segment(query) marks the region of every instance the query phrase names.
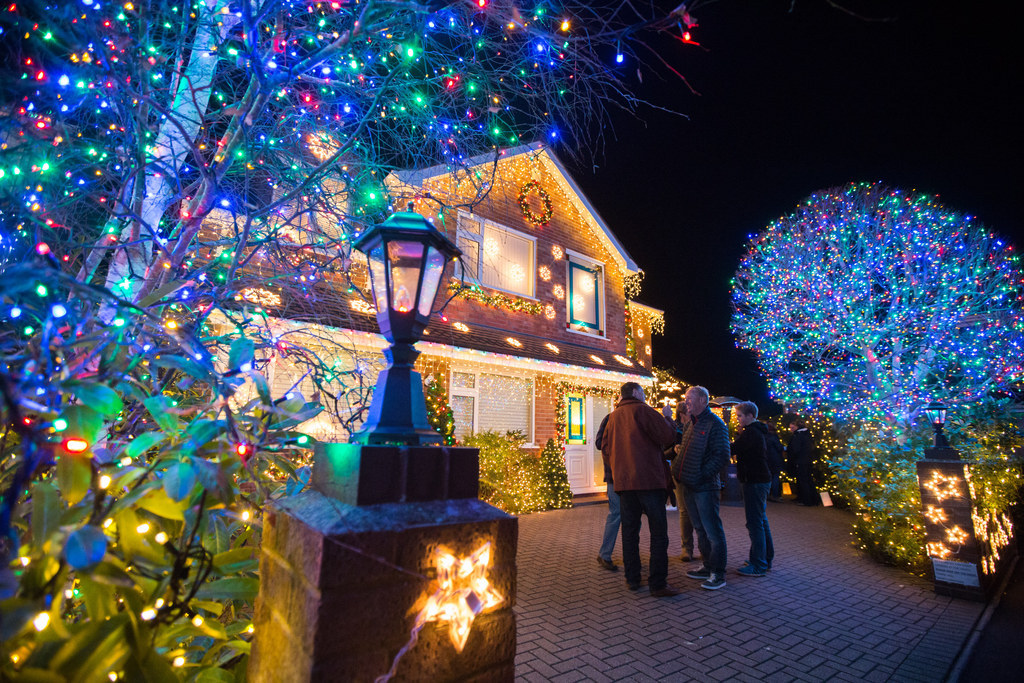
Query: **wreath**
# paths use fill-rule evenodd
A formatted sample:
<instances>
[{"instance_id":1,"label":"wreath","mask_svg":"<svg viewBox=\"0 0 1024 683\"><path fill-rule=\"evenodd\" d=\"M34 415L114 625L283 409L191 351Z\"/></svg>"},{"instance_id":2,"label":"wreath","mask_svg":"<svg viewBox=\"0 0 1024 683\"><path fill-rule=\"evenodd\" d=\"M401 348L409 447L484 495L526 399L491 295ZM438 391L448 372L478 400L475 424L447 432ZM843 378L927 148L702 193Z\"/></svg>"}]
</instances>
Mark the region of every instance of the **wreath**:
<instances>
[{"instance_id":1,"label":"wreath","mask_svg":"<svg viewBox=\"0 0 1024 683\"><path fill-rule=\"evenodd\" d=\"M550 222L553 216L553 207L551 197L541 185L536 181L532 181L524 184L519 193L518 199L521 211L524 217L531 223L538 226L543 226ZM542 213L538 214L534 212L530 204L530 195L534 190L539 197L543 207Z\"/></svg>"}]
</instances>

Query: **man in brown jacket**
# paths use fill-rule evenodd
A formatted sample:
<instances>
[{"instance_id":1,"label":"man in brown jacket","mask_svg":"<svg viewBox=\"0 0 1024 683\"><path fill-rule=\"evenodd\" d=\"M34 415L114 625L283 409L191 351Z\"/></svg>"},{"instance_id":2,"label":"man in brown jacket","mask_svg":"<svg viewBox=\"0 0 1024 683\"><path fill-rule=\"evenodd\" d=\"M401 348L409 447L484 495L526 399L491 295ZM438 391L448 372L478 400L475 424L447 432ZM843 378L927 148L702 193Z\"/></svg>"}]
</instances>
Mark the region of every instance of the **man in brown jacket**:
<instances>
[{"instance_id":1,"label":"man in brown jacket","mask_svg":"<svg viewBox=\"0 0 1024 683\"><path fill-rule=\"evenodd\" d=\"M641 515L647 516L650 533L650 570L648 582L652 596L669 598L679 592L667 584L667 551L668 543L666 509L667 481L663 450L674 442L675 433L657 411L645 403L643 388L635 382L628 382L621 387L619 404L608 418L602 438L602 452L610 466L614 489L620 498L623 560L626 580L630 590L637 590L641 586L639 543Z\"/></svg>"}]
</instances>

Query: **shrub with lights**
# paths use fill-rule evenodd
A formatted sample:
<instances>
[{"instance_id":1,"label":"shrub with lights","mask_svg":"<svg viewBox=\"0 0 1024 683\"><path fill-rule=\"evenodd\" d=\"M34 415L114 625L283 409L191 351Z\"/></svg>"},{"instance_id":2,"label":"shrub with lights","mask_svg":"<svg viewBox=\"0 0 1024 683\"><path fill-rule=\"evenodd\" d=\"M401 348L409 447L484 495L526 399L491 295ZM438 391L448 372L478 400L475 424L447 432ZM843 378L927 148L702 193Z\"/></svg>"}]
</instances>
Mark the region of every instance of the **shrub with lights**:
<instances>
[{"instance_id":1,"label":"shrub with lights","mask_svg":"<svg viewBox=\"0 0 1024 683\"><path fill-rule=\"evenodd\" d=\"M1024 275L1014 248L967 215L945 208L932 196L887 187L879 183L854 183L813 194L790 215L780 218L752 239L733 280L733 330L740 346L754 351L775 400L810 415L818 414L838 427L841 442L823 458L838 479L827 487L850 502L859 516L855 531L863 547L891 562L918 567L925 557L914 463L921 458L929 437L918 419L925 405L937 399L952 407L953 420L970 419L971 428L956 431L955 447L969 453L988 483L979 487L979 506L1013 500L1014 465L1000 455L1009 446L989 447L1000 429L1012 440L1017 428L1008 429L1005 417L989 408L991 397L1024 377Z\"/></svg>"},{"instance_id":2,"label":"shrub with lights","mask_svg":"<svg viewBox=\"0 0 1024 683\"><path fill-rule=\"evenodd\" d=\"M547 509L544 495L545 483L537 457L523 449L527 437L521 432L511 431L503 433L488 431L469 436L465 440L465 446L479 448L480 480L479 498L510 514L524 514Z\"/></svg>"},{"instance_id":3,"label":"shrub with lights","mask_svg":"<svg viewBox=\"0 0 1024 683\"><path fill-rule=\"evenodd\" d=\"M454 415L449 403L448 396L440 377L436 375L425 384L425 396L428 420L432 428L443 436L443 445L450 446L455 445L456 441L454 434L455 426Z\"/></svg>"},{"instance_id":4,"label":"shrub with lights","mask_svg":"<svg viewBox=\"0 0 1024 683\"><path fill-rule=\"evenodd\" d=\"M269 500L304 486L307 438L298 426L327 408L341 432L357 427L368 404L374 364L331 331L351 323L338 295L364 296L365 271L353 266L352 239L392 210L386 178L392 170L446 164L457 174L470 157L535 139L589 141L588 128L605 122L601 103L614 99L633 109L615 65L634 73L645 30L678 32L693 22L685 11L659 17L621 12L618 3L520 7L506 2L302 2L56 3L28 0L7 6L3 23L0 105L0 439L0 678L58 679L86 672L112 680L227 679L244 670L249 645L261 508ZM286 365L295 382L287 389L269 378ZM446 197L431 197L421 209L443 213ZM479 198L491 190L487 178L478 178Z\"/></svg>"},{"instance_id":5,"label":"shrub with lights","mask_svg":"<svg viewBox=\"0 0 1024 683\"><path fill-rule=\"evenodd\" d=\"M565 463L564 450L554 439L549 439L542 450L540 456L540 466L543 488L541 494L543 509L566 509L572 507L572 494Z\"/></svg>"}]
</instances>

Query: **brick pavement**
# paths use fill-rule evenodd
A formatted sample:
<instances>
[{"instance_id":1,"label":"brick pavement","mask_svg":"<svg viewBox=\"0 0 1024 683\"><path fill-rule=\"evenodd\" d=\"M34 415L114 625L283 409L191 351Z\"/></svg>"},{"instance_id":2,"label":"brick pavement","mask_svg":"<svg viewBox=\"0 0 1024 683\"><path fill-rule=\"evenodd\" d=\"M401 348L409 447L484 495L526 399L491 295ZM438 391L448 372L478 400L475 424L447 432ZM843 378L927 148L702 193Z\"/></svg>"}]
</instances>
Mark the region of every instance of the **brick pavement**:
<instances>
[{"instance_id":1,"label":"brick pavement","mask_svg":"<svg viewBox=\"0 0 1024 683\"><path fill-rule=\"evenodd\" d=\"M681 552L676 512L669 511L669 583L684 591L675 598L651 598L645 588L635 593L626 590L619 543L613 556L621 571L611 573L597 566L596 558L607 506L591 505L521 517L518 557L516 680L524 681L903 681L929 683L943 680L985 605L934 595L930 583L894 568L881 566L851 546L851 514L841 510L770 503L768 512L776 549L773 571L761 579L736 575L749 550L742 507L722 506L729 552L726 588L708 592L684 575L692 565L678 561ZM648 538L645 523L641 536L641 555L646 567Z\"/></svg>"}]
</instances>

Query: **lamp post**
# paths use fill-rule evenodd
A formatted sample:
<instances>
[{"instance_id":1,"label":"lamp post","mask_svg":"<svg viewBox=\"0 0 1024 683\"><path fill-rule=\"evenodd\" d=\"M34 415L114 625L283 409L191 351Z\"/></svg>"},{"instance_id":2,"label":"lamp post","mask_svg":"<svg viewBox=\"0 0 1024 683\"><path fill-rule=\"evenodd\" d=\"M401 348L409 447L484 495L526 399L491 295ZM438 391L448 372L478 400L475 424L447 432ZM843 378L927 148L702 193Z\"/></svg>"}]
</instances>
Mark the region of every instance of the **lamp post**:
<instances>
[{"instance_id":1,"label":"lamp post","mask_svg":"<svg viewBox=\"0 0 1024 683\"><path fill-rule=\"evenodd\" d=\"M461 254L458 248L424 218L411 211L393 213L386 221L368 229L352 246L366 254L380 331L391 344L384 352L389 364L379 377L367 418L361 430L352 436L354 442L369 445L441 445L441 436L429 425L420 375L412 369L419 352L414 346L427 326L446 263Z\"/></svg>"},{"instance_id":2,"label":"lamp post","mask_svg":"<svg viewBox=\"0 0 1024 683\"><path fill-rule=\"evenodd\" d=\"M925 409L925 413L934 430L934 439L933 448L938 449L949 449L949 444L943 432L943 427L946 415L946 408L941 402L932 401Z\"/></svg>"}]
</instances>

